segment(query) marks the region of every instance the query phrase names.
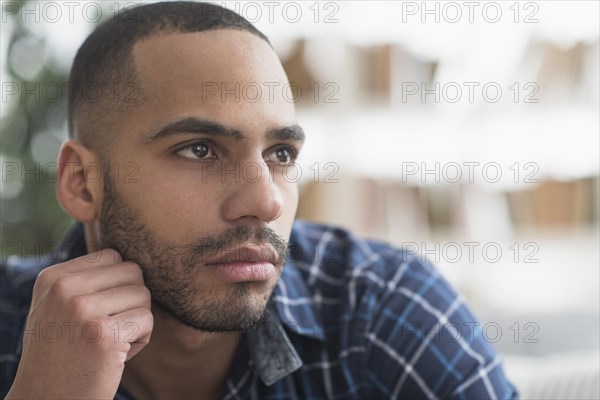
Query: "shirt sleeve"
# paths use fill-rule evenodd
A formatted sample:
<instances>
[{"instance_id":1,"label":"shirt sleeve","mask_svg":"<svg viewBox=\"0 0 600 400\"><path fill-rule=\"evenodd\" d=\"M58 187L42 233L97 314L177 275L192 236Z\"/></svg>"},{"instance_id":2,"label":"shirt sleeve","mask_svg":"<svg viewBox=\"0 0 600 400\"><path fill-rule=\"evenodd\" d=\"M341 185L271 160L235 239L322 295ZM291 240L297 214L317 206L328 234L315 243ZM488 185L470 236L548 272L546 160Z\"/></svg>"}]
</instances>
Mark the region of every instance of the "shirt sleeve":
<instances>
[{"instance_id":1,"label":"shirt sleeve","mask_svg":"<svg viewBox=\"0 0 600 400\"><path fill-rule=\"evenodd\" d=\"M362 300L361 311L371 318L365 329L366 351L366 375L374 389L373 398L514 399L519 397L517 391L504 375L501 361L492 346L482 333L481 326L460 297L429 262L417 256L402 253L401 257L386 260L375 265L370 278L373 289L372 295L365 295Z\"/></svg>"},{"instance_id":2,"label":"shirt sleeve","mask_svg":"<svg viewBox=\"0 0 600 400\"><path fill-rule=\"evenodd\" d=\"M0 262L0 399L5 397L13 383L20 357L22 342L22 334L30 305L32 288L41 267L33 263L22 263L10 257L6 262Z\"/></svg>"}]
</instances>

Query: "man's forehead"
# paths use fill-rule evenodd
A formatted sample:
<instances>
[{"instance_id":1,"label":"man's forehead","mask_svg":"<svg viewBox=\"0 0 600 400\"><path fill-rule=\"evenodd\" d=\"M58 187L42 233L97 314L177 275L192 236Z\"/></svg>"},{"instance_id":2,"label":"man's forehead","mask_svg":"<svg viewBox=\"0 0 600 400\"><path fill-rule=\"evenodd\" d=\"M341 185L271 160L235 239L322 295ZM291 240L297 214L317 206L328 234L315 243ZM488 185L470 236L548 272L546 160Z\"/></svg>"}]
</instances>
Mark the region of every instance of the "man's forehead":
<instances>
[{"instance_id":1,"label":"man's forehead","mask_svg":"<svg viewBox=\"0 0 600 400\"><path fill-rule=\"evenodd\" d=\"M195 100L200 99L205 107L215 107L220 110L225 103L230 106L256 108L262 103L271 107L283 102L288 103L286 108L293 108L284 89L289 86L286 74L280 61L271 46L264 40L249 32L236 30L215 30L202 32L179 34L162 34L139 42L134 49L134 58L138 81L149 101L162 103Z\"/></svg>"},{"instance_id":2,"label":"man's forehead","mask_svg":"<svg viewBox=\"0 0 600 400\"><path fill-rule=\"evenodd\" d=\"M135 109L124 122L130 130L136 131L139 140L147 139L149 133L155 132L176 121L190 121L189 117L207 121L213 121L223 126L248 134L263 136L272 129L296 126L294 103L287 98L285 90L289 83L280 61L271 46L263 39L249 32L236 30L214 30L194 33L157 34L136 44L133 53L136 66L136 78L146 99L143 106ZM197 124L191 130L186 123L184 131L198 131ZM171 133L183 130L179 125L174 129L165 130Z\"/></svg>"},{"instance_id":3,"label":"man's forehead","mask_svg":"<svg viewBox=\"0 0 600 400\"><path fill-rule=\"evenodd\" d=\"M268 43L250 32L235 30L220 29L208 31L189 33L160 33L139 41L134 45L133 54L137 70L143 74L162 73L169 72L173 74L179 71L222 77L247 79L249 75L258 71L281 75L283 71L281 64L275 53Z\"/></svg>"}]
</instances>

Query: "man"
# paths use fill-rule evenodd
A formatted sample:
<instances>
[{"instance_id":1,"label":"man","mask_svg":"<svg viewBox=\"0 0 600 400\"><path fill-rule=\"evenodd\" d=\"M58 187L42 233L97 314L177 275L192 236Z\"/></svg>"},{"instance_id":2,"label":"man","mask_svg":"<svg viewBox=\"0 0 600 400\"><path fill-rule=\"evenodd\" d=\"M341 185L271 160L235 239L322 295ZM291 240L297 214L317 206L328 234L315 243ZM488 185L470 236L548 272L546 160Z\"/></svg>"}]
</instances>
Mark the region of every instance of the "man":
<instances>
[{"instance_id":1,"label":"man","mask_svg":"<svg viewBox=\"0 0 600 400\"><path fill-rule=\"evenodd\" d=\"M300 150L305 135L295 119L294 106L279 89L289 81L268 40L242 17L215 5L181 2L148 4L128 11L98 27L79 49L70 74L69 139L60 149L57 195L62 207L78 222L62 242L60 258L44 264L9 262L2 269L2 394L8 399L37 398L191 398L195 399L232 398L511 398L516 396L492 348L483 338L470 311L430 264L421 262L418 257L380 243L361 240L341 229L294 221L298 200L297 186L285 178ZM117 102L112 95L90 100L83 89L93 83L102 89L129 88ZM260 96L230 96L232 87L253 87Z\"/></svg>"}]
</instances>

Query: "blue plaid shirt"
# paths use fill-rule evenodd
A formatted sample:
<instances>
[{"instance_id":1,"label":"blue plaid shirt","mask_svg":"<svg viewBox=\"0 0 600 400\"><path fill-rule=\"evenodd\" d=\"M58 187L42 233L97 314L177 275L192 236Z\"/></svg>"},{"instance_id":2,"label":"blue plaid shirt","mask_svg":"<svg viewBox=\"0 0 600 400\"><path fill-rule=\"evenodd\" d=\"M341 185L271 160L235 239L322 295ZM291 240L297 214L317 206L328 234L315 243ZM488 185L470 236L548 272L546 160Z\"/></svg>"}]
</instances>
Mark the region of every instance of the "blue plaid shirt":
<instances>
[{"instance_id":1,"label":"blue plaid shirt","mask_svg":"<svg viewBox=\"0 0 600 400\"><path fill-rule=\"evenodd\" d=\"M238 347L222 399L416 399L431 398L484 399L517 398L517 391L506 379L498 356L482 334L474 317L457 294L429 262L423 262L421 257L380 242L361 240L343 229L296 221L290 239L289 259L262 321L244 333L245 341ZM13 380L20 357L23 328L30 304L33 285L37 275L43 267L86 254L82 225L76 223L53 256L31 261L10 258L1 266L0 347L0 396L5 396ZM117 392L116 399L132 399L122 385Z\"/></svg>"}]
</instances>

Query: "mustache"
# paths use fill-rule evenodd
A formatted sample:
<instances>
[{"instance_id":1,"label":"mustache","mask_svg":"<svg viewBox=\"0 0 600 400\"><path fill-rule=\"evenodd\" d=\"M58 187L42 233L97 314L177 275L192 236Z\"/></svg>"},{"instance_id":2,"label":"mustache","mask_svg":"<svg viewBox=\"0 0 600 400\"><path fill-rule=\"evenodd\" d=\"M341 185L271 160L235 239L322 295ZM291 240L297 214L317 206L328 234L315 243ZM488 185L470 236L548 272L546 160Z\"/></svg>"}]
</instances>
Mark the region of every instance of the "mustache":
<instances>
[{"instance_id":1,"label":"mustache","mask_svg":"<svg viewBox=\"0 0 600 400\"><path fill-rule=\"evenodd\" d=\"M195 242L186 246L186 252L188 255L185 265L196 265L198 261L205 262L210 258L222 253L230 252L247 244L256 245L271 245L277 254L279 263L283 265L287 259L288 251L288 242L282 238L271 228L267 226L258 229L245 225L241 225L236 227L229 229L220 234L208 236L199 239Z\"/></svg>"}]
</instances>

